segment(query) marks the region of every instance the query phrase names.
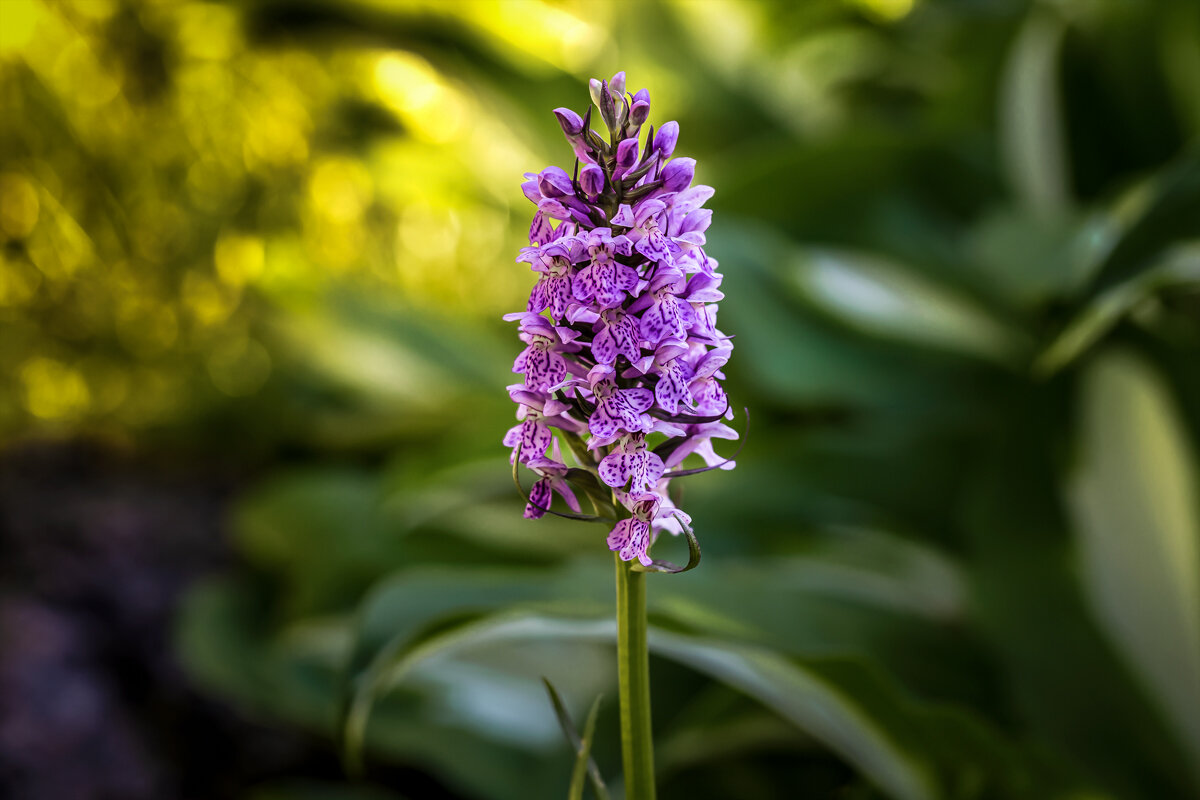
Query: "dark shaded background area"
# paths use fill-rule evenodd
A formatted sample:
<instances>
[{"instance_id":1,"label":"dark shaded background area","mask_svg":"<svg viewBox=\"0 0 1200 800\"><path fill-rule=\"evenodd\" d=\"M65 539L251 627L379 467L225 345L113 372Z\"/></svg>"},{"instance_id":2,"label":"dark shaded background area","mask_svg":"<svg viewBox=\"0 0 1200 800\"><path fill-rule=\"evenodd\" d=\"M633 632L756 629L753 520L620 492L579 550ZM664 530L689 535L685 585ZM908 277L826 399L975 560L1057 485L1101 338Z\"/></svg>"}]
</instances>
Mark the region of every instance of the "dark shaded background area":
<instances>
[{"instance_id":1,"label":"dark shaded background area","mask_svg":"<svg viewBox=\"0 0 1200 800\"><path fill-rule=\"evenodd\" d=\"M626 69L631 89L650 88L653 122L680 121L679 153L697 158L699 180L716 187L708 248L726 275L721 328L737 337L727 385L750 430L736 470L686 478L684 500L706 554L698 571L651 580L655 722L662 798L1187 798L1200 789L1200 204L1200 6L1190 0L1061 2L888 0L576 2L5 0L0 9L0 794L22 798L521 799L563 796L572 762L539 680L550 677L578 721L603 693L594 757L620 796L613 654L596 621L611 616L611 567L599 527L522 517L499 439L514 420L504 390L519 343L501 315L522 306L533 278L514 260L532 213L519 189L522 172L571 163L550 108L585 109L587 79ZM347 780L339 762L339 712L368 706L365 780ZM661 542L662 557L682 558L680 542Z\"/></svg>"}]
</instances>

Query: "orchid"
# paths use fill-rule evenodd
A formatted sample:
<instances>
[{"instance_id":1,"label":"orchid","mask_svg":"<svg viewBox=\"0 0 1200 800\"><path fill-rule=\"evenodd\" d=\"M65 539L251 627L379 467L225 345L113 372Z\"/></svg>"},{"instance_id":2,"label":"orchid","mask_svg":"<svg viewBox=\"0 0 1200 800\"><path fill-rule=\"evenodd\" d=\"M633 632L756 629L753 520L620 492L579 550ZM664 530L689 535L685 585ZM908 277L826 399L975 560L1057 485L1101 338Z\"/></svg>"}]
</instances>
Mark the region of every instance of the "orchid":
<instances>
[{"instance_id":1,"label":"orchid","mask_svg":"<svg viewBox=\"0 0 1200 800\"><path fill-rule=\"evenodd\" d=\"M718 420L732 417L721 371L732 353L732 341L717 328L717 303L724 298L716 262L704 250L713 212L703 207L714 189L695 183L696 160L674 156L680 127L673 121L641 134L652 107L648 90L626 93L624 72L609 79L588 84L595 109L609 130L607 139L591 129L592 113L560 108L553 111L576 159L570 171L554 165L526 176L521 191L535 207L527 245L516 258L538 275L524 310L504 316L519 323L519 336L526 346L512 366L524 381L509 388L520 422L504 436L515 472L521 464L538 476L528 494L525 516L534 520L548 513L609 524L606 545L616 554L624 752L630 799L653 798L653 774L650 756L643 572L681 572L698 564L699 548L689 518L669 492L672 479L735 464L715 453L711 440L739 435ZM691 556L685 568L651 558L650 551L661 532L687 536ZM575 488L585 491L597 513L582 515ZM679 466L693 454L706 466L687 470ZM556 493L572 513L550 508ZM568 467L562 452L578 463Z\"/></svg>"},{"instance_id":2,"label":"orchid","mask_svg":"<svg viewBox=\"0 0 1200 800\"><path fill-rule=\"evenodd\" d=\"M712 213L702 205L714 195L711 187L695 183L696 160L674 156L680 128L674 121L641 133L651 110L648 90L625 94L625 74L620 72L609 81L593 80L589 86L595 107L583 115L562 107L554 112L576 159L571 172L555 165L525 175L522 191L535 207L527 246L516 257L538 275L525 310L505 317L520 324L519 333L526 346L516 359L512 371L524 376L524 393L513 393L522 423L508 432L504 444L521 448L519 461L538 473L537 495L549 503L551 476L543 462L554 438L552 427L584 437L595 461L578 465L618 492L613 499L628 517L618 523L625 535L610 539L609 546L624 560L640 560L654 538L648 531L644 548L626 546L639 540L629 520L649 513L648 524L668 507L663 453L675 465L692 452L712 463L724 463L712 450L711 439L738 435L712 421L731 414L721 371L732 351L732 341L716 327L716 303L723 298L717 264L704 250ZM593 109L609 127L608 139L590 129ZM553 474L554 487L566 485L566 472ZM647 505L646 493L658 497L659 503Z\"/></svg>"}]
</instances>

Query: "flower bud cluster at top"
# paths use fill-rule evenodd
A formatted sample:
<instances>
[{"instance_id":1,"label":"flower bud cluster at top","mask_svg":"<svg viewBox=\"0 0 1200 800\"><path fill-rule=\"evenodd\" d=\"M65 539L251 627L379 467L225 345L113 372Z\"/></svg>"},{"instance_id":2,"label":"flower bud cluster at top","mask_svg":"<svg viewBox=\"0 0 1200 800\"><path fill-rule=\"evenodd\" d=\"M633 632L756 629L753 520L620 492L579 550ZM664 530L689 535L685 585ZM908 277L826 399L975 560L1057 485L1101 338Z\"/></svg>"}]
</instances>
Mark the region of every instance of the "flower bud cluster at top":
<instances>
[{"instance_id":1,"label":"flower bud cluster at top","mask_svg":"<svg viewBox=\"0 0 1200 800\"><path fill-rule=\"evenodd\" d=\"M673 157L680 127L672 121L638 139L651 107L647 89L627 96L623 71L608 81L591 80L591 97L610 133L607 141L591 129L592 107L583 118L566 107L554 111L576 158L573 176L556 166L525 175L524 193L536 206L528 241L518 257L538 275L525 311L504 316L519 323L519 336L527 346L512 367L525 380L508 388L520 421L503 439L515 458L539 476L531 489L525 517L541 518L556 492L574 511L580 511L554 430L565 436L583 467L597 475L627 512L608 536L608 546L623 559L652 564L646 550L661 529L679 533L691 519L676 507L667 490L674 470L689 455L695 453L711 467L733 468L713 451L712 438L736 439L738 434L720 420L733 419L720 373L732 352L732 342L716 328L717 303L723 297L717 263L703 250L712 212L701 207L714 193L709 186L693 185L695 159Z\"/></svg>"}]
</instances>

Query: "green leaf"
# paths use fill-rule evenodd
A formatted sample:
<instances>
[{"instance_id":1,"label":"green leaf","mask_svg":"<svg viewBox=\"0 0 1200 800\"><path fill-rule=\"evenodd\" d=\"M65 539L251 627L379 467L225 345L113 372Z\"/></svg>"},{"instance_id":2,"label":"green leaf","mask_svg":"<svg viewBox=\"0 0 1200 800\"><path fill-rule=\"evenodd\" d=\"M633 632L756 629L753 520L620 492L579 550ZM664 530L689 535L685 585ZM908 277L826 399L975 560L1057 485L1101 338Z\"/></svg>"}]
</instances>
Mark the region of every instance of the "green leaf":
<instances>
[{"instance_id":1,"label":"green leaf","mask_svg":"<svg viewBox=\"0 0 1200 800\"><path fill-rule=\"evenodd\" d=\"M1080 236L1081 257L1079 272L1090 279L1089 294L1099 294L1157 265L1157 257L1177 241L1195 238L1196 220L1200 218L1200 151L1193 147L1176 160L1125 192L1111 208L1095 218Z\"/></svg>"},{"instance_id":2,"label":"green leaf","mask_svg":"<svg viewBox=\"0 0 1200 800\"><path fill-rule=\"evenodd\" d=\"M584 780L590 777L596 797L600 800L607 800L607 789L598 767L590 755L592 738L601 699L599 695L594 702L588 716L583 737L578 734L569 712L558 691L548 679L543 676L542 680L550 699L561 728L576 755L569 795L570 799L582 798Z\"/></svg>"},{"instance_id":3,"label":"green leaf","mask_svg":"<svg viewBox=\"0 0 1200 800\"><path fill-rule=\"evenodd\" d=\"M915 345L933 347L1002 362L1010 362L1022 346L1016 337L982 307L963 296L922 276L916 271L881 256L843 250L811 249L795 252L786 277L803 299L844 324L865 334Z\"/></svg>"},{"instance_id":4,"label":"green leaf","mask_svg":"<svg viewBox=\"0 0 1200 800\"><path fill-rule=\"evenodd\" d=\"M349 769L357 771L362 769L369 716L377 693L382 687L384 675L392 671L425 639L447 635L480 615L514 603L551 598L545 571L455 570L431 570L399 576L382 584L364 602L356 641L346 666L337 724L343 757Z\"/></svg>"},{"instance_id":5,"label":"green leaf","mask_svg":"<svg viewBox=\"0 0 1200 800\"><path fill-rule=\"evenodd\" d=\"M606 787L600 779L599 773L590 755L602 697L597 696L590 709L587 718L581 744L578 750L572 776L570 791L570 800L582 800L583 795L584 773L590 775L597 800L608 800L608 795Z\"/></svg>"},{"instance_id":6,"label":"green leaf","mask_svg":"<svg viewBox=\"0 0 1200 800\"><path fill-rule=\"evenodd\" d=\"M1200 286L1200 243L1188 242L1173 247L1149 269L1111 287L1090 301L1043 352L1033 364L1033 374L1043 378L1048 377L1078 358L1112 329L1124 317L1158 292L1183 286Z\"/></svg>"},{"instance_id":7,"label":"green leaf","mask_svg":"<svg viewBox=\"0 0 1200 800\"><path fill-rule=\"evenodd\" d=\"M1000 101L1001 143L1012 188L1025 205L1040 216L1054 216L1063 212L1069 204L1067 164L1064 149L1059 93L1058 56L1066 25L1054 12L1038 8L1027 19L1015 41L1002 78Z\"/></svg>"},{"instance_id":8,"label":"green leaf","mask_svg":"<svg viewBox=\"0 0 1200 800\"><path fill-rule=\"evenodd\" d=\"M975 630L983 637L1003 678L1011 717L1065 774L1068 788L1138 800L1191 795L1186 754L1119 653L1099 629L1080 583L1080 557L1061 498L1061 454L1072 419L1055 381L1016 396L1002 418L998 419L992 443L984 448L964 503L964 528L970 536L971 609Z\"/></svg>"},{"instance_id":9,"label":"green leaf","mask_svg":"<svg viewBox=\"0 0 1200 800\"><path fill-rule=\"evenodd\" d=\"M1101 627L1141 679L1189 753L1196 784L1200 790L1200 628L1200 501L1196 490L1200 478L1185 429L1161 379L1142 361L1129 352L1114 352L1099 357L1086 373L1083 385L1079 462L1069 480L1068 495L1079 533L1082 579L1087 597Z\"/></svg>"},{"instance_id":10,"label":"green leaf","mask_svg":"<svg viewBox=\"0 0 1200 800\"><path fill-rule=\"evenodd\" d=\"M961 714L920 706L907 699L901 690L876 670L846 658L790 659L764 647L692 637L653 628L650 635L650 650L734 687L764 704L846 760L889 796L906 800L919 800L957 794L955 787L975 785L995 774L1021 785L1028 777L1004 746L982 726ZM374 698L425 659L500 642L545 639L612 643L616 626L609 619L556 617L510 611L458 624L408 649L390 654L382 669L371 671L368 698Z\"/></svg>"}]
</instances>

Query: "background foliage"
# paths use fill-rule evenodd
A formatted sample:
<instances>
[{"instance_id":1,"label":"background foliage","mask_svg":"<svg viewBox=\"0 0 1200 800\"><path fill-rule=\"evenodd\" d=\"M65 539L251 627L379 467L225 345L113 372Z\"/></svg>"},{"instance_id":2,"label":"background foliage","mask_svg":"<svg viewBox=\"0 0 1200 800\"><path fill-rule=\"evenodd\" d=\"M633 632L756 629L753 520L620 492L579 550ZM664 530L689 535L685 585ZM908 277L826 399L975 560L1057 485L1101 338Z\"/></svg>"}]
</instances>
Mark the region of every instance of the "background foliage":
<instances>
[{"instance_id":1,"label":"background foliage","mask_svg":"<svg viewBox=\"0 0 1200 800\"><path fill-rule=\"evenodd\" d=\"M632 87L650 87L655 121L677 119L702 181L717 187L709 248L726 272L723 328L738 335L729 383L734 404L750 408L754 426L736 471L691 477L685 499L706 552L699 571L651 580L656 722L663 797L1184 798L1200 793L1200 325L1200 6L1190 0L936 3L929 0L550 2L255 0L228 3L13 0L0 4L0 370L0 429L12 478L29 440L89 437L148 466L237 476L225 530L234 554L189 591L170 622L181 663L202 694L266 724L304 732L331 761L338 707L370 708L367 782L349 783L309 759L253 781L237 770L206 785L208 796L268 798L541 798L565 794L572 764L539 679L555 682L578 721L598 692L614 698L609 562L598 527L521 519L500 440L512 409L502 390L518 344L498 316L521 306L532 278L512 261L530 217L519 175L568 160L551 107L584 107L586 78L627 69ZM30 790L40 785L12 724L0 742L0 777ZM611 782L618 767L615 701L602 705L594 755ZM151 526L155 542L179 541L180 505ZM183 779L165 767L143 797Z\"/></svg>"}]
</instances>

